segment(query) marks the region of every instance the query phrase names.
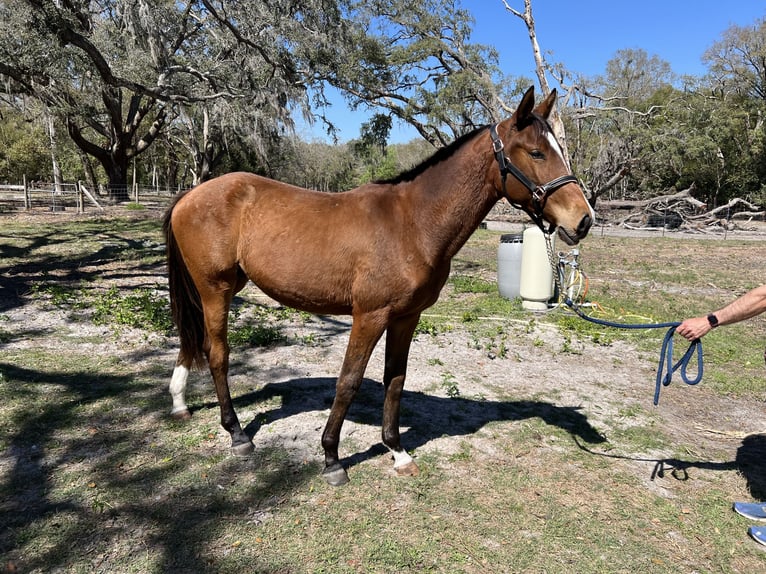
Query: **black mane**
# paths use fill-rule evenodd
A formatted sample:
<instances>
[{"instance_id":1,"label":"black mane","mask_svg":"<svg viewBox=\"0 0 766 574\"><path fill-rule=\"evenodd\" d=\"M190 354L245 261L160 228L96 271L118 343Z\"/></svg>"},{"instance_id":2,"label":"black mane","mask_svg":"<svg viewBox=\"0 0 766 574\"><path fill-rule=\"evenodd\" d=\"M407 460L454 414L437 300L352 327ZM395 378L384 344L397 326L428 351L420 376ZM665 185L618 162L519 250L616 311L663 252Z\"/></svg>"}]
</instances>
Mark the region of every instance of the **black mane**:
<instances>
[{"instance_id":1,"label":"black mane","mask_svg":"<svg viewBox=\"0 0 766 574\"><path fill-rule=\"evenodd\" d=\"M451 157L460 147L479 133L487 128L487 126L482 126L461 136L447 146L439 149L428 158L419 164L391 178L379 180L376 180L372 183L381 184L396 184L413 180L427 169Z\"/></svg>"}]
</instances>

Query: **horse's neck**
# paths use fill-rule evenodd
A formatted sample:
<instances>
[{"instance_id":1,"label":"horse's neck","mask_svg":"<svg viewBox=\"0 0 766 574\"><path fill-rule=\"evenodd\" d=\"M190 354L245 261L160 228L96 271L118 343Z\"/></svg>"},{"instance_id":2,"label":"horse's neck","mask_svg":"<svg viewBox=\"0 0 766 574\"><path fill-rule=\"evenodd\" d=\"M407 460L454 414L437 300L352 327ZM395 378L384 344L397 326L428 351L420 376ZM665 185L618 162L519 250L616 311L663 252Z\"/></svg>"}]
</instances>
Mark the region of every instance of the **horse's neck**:
<instances>
[{"instance_id":1,"label":"horse's neck","mask_svg":"<svg viewBox=\"0 0 766 574\"><path fill-rule=\"evenodd\" d=\"M422 230L423 247L438 259L451 259L465 243L483 220L498 200L496 193L487 181L486 173L488 162L477 161L474 154L470 159L457 157L449 167L439 171L439 177L430 177L428 183L418 182L417 193L421 198L418 217L427 228Z\"/></svg>"}]
</instances>

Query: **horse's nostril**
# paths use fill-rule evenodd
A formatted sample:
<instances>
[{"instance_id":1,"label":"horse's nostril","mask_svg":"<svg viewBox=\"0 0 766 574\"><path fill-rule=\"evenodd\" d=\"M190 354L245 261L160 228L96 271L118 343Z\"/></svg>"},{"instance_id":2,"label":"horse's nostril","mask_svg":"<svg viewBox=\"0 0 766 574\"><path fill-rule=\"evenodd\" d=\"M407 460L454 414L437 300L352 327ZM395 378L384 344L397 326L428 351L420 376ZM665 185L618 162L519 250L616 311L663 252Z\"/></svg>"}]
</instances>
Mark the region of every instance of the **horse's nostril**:
<instances>
[{"instance_id":1,"label":"horse's nostril","mask_svg":"<svg viewBox=\"0 0 766 574\"><path fill-rule=\"evenodd\" d=\"M591 226L593 221L591 215L587 214L581 219L577 229L578 234L583 235L588 232Z\"/></svg>"}]
</instances>

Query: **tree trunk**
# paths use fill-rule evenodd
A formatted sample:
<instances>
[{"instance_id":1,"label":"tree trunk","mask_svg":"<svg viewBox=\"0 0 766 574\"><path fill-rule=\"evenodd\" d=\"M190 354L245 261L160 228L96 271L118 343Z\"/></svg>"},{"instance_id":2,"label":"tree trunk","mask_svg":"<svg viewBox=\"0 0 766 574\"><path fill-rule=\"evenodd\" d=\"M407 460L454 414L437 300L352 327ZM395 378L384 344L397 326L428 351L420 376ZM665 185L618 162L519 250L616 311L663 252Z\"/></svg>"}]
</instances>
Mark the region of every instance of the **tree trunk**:
<instances>
[{"instance_id":1,"label":"tree trunk","mask_svg":"<svg viewBox=\"0 0 766 574\"><path fill-rule=\"evenodd\" d=\"M524 12L522 13L512 8L509 4L507 0L503 0L506 10L523 20L526 25L532 48L535 64L537 77L544 97L546 97L550 94L551 90L548 84L545 72L546 65L536 36L535 25L532 10L531 0L524 0L525 8ZM569 159L565 128L556 106L548 119L554 134L561 146L564 157L567 167L571 169Z\"/></svg>"},{"instance_id":2,"label":"tree trunk","mask_svg":"<svg viewBox=\"0 0 766 574\"><path fill-rule=\"evenodd\" d=\"M79 148L77 148L78 154L80 158L85 174L86 183L89 189L95 193L97 189L97 179L93 167L90 156Z\"/></svg>"},{"instance_id":3,"label":"tree trunk","mask_svg":"<svg viewBox=\"0 0 766 574\"><path fill-rule=\"evenodd\" d=\"M108 196L110 200L119 203L130 201L128 190L127 180L128 172L128 162L127 157L118 158L110 156L111 162L102 162L102 165L107 175L108 181Z\"/></svg>"},{"instance_id":4,"label":"tree trunk","mask_svg":"<svg viewBox=\"0 0 766 574\"><path fill-rule=\"evenodd\" d=\"M56 150L56 137L55 124L53 115L47 112L48 127L51 156L55 193L61 193L63 180Z\"/></svg>"}]
</instances>

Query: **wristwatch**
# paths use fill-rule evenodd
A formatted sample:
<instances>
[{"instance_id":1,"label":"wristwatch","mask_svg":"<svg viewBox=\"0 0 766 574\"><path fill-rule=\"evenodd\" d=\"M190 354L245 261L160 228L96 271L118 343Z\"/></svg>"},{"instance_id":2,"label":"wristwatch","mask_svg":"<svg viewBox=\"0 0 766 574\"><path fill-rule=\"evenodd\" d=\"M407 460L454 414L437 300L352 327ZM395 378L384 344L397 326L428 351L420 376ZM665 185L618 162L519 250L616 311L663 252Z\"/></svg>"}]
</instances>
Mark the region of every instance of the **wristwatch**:
<instances>
[{"instance_id":1,"label":"wristwatch","mask_svg":"<svg viewBox=\"0 0 766 574\"><path fill-rule=\"evenodd\" d=\"M707 315L707 319L712 329L718 326L719 322L717 316L712 313Z\"/></svg>"}]
</instances>

